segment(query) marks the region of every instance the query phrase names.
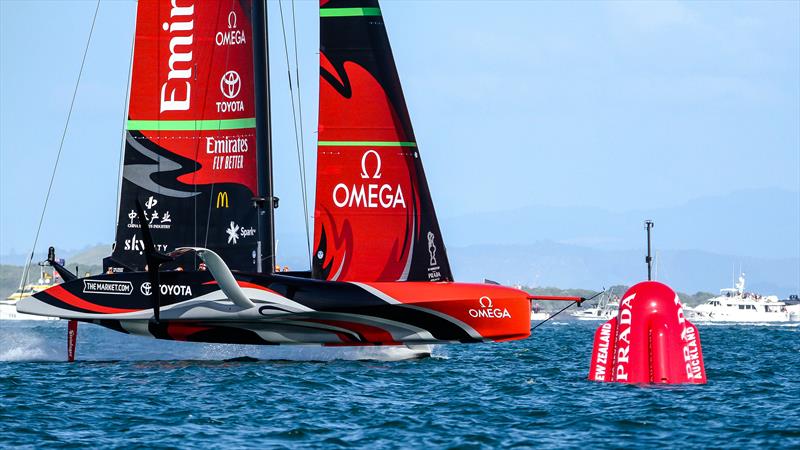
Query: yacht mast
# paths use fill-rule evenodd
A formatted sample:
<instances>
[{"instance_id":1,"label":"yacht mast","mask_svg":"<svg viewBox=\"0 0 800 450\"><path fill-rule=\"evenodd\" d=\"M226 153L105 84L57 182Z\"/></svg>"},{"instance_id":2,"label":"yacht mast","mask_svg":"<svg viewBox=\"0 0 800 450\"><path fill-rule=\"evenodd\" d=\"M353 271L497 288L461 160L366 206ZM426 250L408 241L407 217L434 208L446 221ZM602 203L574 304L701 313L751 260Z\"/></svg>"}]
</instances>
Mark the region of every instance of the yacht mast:
<instances>
[{"instance_id":1,"label":"yacht mast","mask_svg":"<svg viewBox=\"0 0 800 450\"><path fill-rule=\"evenodd\" d=\"M273 198L271 119L269 75L269 65L266 0L258 0L253 3L252 17L254 72L254 83L256 122L256 144L258 175L258 197L254 200L258 211L258 226L257 261L256 268L258 272L272 273L275 269L274 242L274 209L277 205L277 199ZM268 249L268 254L261 253L264 248Z\"/></svg>"}]
</instances>

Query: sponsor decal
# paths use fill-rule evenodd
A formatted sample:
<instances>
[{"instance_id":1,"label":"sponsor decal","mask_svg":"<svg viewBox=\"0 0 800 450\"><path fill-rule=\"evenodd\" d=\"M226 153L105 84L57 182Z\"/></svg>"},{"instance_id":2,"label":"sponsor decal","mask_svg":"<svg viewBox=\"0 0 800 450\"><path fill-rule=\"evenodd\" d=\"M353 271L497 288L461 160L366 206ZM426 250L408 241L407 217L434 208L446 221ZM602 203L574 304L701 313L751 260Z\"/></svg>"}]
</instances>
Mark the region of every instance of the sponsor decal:
<instances>
[{"instance_id":1,"label":"sponsor decal","mask_svg":"<svg viewBox=\"0 0 800 450\"><path fill-rule=\"evenodd\" d=\"M243 30L237 29L237 21L238 19L235 11L231 11L228 15L227 22L227 31L218 31L215 36L215 42L217 46L239 45L246 44L246 36Z\"/></svg>"},{"instance_id":2,"label":"sponsor decal","mask_svg":"<svg viewBox=\"0 0 800 450\"><path fill-rule=\"evenodd\" d=\"M220 89L222 93L225 97L229 99L233 99L237 97L240 91L241 85L241 78L238 73L234 70L229 70L221 77L220 82Z\"/></svg>"},{"instance_id":3,"label":"sponsor decal","mask_svg":"<svg viewBox=\"0 0 800 450\"><path fill-rule=\"evenodd\" d=\"M226 191L222 191L217 194L216 201L216 208L218 209L222 207L223 208L228 208L229 206L229 199L228 192Z\"/></svg>"},{"instance_id":4,"label":"sponsor decal","mask_svg":"<svg viewBox=\"0 0 800 450\"><path fill-rule=\"evenodd\" d=\"M127 251L137 251L142 255L145 248L144 240L140 239L134 234L131 239L124 240L124 245L123 249ZM154 244L155 249L162 252L166 252L168 247L166 244Z\"/></svg>"},{"instance_id":5,"label":"sponsor decal","mask_svg":"<svg viewBox=\"0 0 800 450\"><path fill-rule=\"evenodd\" d=\"M432 232L428 232L427 235L428 244L428 248L430 259L429 266L435 266L437 263L435 255L436 251L435 241L434 243L435 236Z\"/></svg>"},{"instance_id":6,"label":"sponsor decal","mask_svg":"<svg viewBox=\"0 0 800 450\"><path fill-rule=\"evenodd\" d=\"M703 376L702 374L701 363L697 341L696 327L687 325L681 303L676 294L675 302L678 307L678 324L682 327L681 338L684 342L683 351L683 355L685 363L686 374L688 379L695 379L702 380Z\"/></svg>"},{"instance_id":7,"label":"sponsor decal","mask_svg":"<svg viewBox=\"0 0 800 450\"><path fill-rule=\"evenodd\" d=\"M610 345L612 325L609 323L604 323L601 327L598 349L597 360L595 367L595 381L605 381L606 373L606 368L608 360L608 353Z\"/></svg>"},{"instance_id":8,"label":"sponsor decal","mask_svg":"<svg viewBox=\"0 0 800 450\"><path fill-rule=\"evenodd\" d=\"M361 160L361 179L374 181L365 183L348 185L344 183L337 183L332 192L334 205L340 208L347 207L380 208L388 209L400 206L406 208L403 192L400 185L393 186L385 183L373 182L381 179L381 169L382 163L381 158L377 151L370 149L363 154Z\"/></svg>"},{"instance_id":9,"label":"sponsor decal","mask_svg":"<svg viewBox=\"0 0 800 450\"><path fill-rule=\"evenodd\" d=\"M229 226L226 230L226 234L228 235L227 244L237 244L239 239L248 237L255 236L256 229L252 227L248 228L243 228L231 221Z\"/></svg>"},{"instance_id":10,"label":"sponsor decal","mask_svg":"<svg viewBox=\"0 0 800 450\"><path fill-rule=\"evenodd\" d=\"M229 101L220 101L216 102L217 112L221 113L232 112L240 112L244 111L244 102L240 100L234 100L239 94L241 90L241 78L238 72L234 70L229 70L222 75L219 86L222 94Z\"/></svg>"},{"instance_id":11,"label":"sponsor decal","mask_svg":"<svg viewBox=\"0 0 800 450\"><path fill-rule=\"evenodd\" d=\"M246 138L237 136L238 137L232 137L226 136L219 138L215 138L210 136L206 138L206 153L209 154L245 153L248 151L248 142Z\"/></svg>"},{"instance_id":12,"label":"sponsor decal","mask_svg":"<svg viewBox=\"0 0 800 450\"><path fill-rule=\"evenodd\" d=\"M192 294L191 287L187 285L161 284L160 289L161 295L184 296L191 296ZM152 286L150 282L144 282L140 287L140 292L144 295L149 297L152 293Z\"/></svg>"},{"instance_id":13,"label":"sponsor decal","mask_svg":"<svg viewBox=\"0 0 800 450\"><path fill-rule=\"evenodd\" d=\"M429 281L439 281L441 278L440 266L437 265L436 255L435 234L430 231L427 233L428 249L430 260L429 258L428 277Z\"/></svg>"},{"instance_id":14,"label":"sponsor decal","mask_svg":"<svg viewBox=\"0 0 800 450\"><path fill-rule=\"evenodd\" d=\"M150 196L145 203L145 209L144 211L145 219L148 223L149 228L154 229L170 229L172 220L171 218L171 214L168 210L160 212L154 207L158 204L158 200L154 196ZM129 221L128 228L137 229L141 228L141 223L133 223L138 218L138 214L136 210L132 209L127 215Z\"/></svg>"},{"instance_id":15,"label":"sponsor decal","mask_svg":"<svg viewBox=\"0 0 800 450\"><path fill-rule=\"evenodd\" d=\"M133 290L132 282L127 281L95 280L87 279L82 281L84 285L83 289L83 293L92 294L130 295Z\"/></svg>"},{"instance_id":16,"label":"sponsor decal","mask_svg":"<svg viewBox=\"0 0 800 450\"><path fill-rule=\"evenodd\" d=\"M484 296L479 299L480 308L475 309L471 309L468 311L470 316L474 318L490 318L497 319L510 318L512 317L507 308L496 308L493 306L493 302L490 297Z\"/></svg>"},{"instance_id":17,"label":"sponsor decal","mask_svg":"<svg viewBox=\"0 0 800 450\"><path fill-rule=\"evenodd\" d=\"M216 138L209 136L205 138L206 140L206 154L213 154L212 169L217 170L240 169L244 167L244 153L248 152L248 141L246 137L236 136L225 136Z\"/></svg>"},{"instance_id":18,"label":"sponsor decal","mask_svg":"<svg viewBox=\"0 0 800 450\"><path fill-rule=\"evenodd\" d=\"M170 12L170 22L163 22L162 29L170 34L169 45L169 52L167 81L162 84L160 98L160 112L171 111L187 111L190 107L192 71L194 66L192 49L193 41L194 7L193 2L183 1L179 7L179 0L173 0Z\"/></svg>"},{"instance_id":19,"label":"sponsor decal","mask_svg":"<svg viewBox=\"0 0 800 450\"><path fill-rule=\"evenodd\" d=\"M635 293L623 299L620 304L620 308L618 318L619 322L618 329L614 372L616 381L627 381L629 377L628 364L630 361L629 357L630 347L630 338L632 318L632 309L631 302L635 297Z\"/></svg>"}]
</instances>

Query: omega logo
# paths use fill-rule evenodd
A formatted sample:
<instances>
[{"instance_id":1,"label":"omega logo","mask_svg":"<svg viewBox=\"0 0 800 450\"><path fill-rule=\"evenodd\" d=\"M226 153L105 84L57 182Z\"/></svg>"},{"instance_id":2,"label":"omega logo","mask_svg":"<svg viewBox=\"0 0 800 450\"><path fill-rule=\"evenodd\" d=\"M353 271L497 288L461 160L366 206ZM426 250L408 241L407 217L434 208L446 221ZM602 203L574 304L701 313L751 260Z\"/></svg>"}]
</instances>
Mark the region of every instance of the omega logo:
<instances>
[{"instance_id":1,"label":"omega logo","mask_svg":"<svg viewBox=\"0 0 800 450\"><path fill-rule=\"evenodd\" d=\"M495 319L510 318L512 317L507 308L496 308L493 306L493 302L491 298L487 296L481 296L478 301L481 308L477 309L469 309L468 314L474 318L486 318Z\"/></svg>"},{"instance_id":2,"label":"omega logo","mask_svg":"<svg viewBox=\"0 0 800 450\"><path fill-rule=\"evenodd\" d=\"M349 207L374 208L395 208L399 206L406 207L403 191L400 184L376 183L365 182L361 184L351 184L339 183L334 186L332 193L332 199L335 206L340 208ZM377 180L381 179L382 160L380 154L375 149L369 149L362 154L360 178L364 180Z\"/></svg>"}]
</instances>

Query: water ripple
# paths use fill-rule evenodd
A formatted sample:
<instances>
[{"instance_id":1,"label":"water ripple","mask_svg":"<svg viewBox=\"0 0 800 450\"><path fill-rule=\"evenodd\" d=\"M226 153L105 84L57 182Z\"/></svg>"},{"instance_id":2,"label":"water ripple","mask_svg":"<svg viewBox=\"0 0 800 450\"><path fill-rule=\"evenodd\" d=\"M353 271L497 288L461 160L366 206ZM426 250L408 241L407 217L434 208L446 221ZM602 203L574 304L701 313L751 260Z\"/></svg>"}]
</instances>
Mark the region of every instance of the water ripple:
<instances>
[{"instance_id":1,"label":"water ripple","mask_svg":"<svg viewBox=\"0 0 800 450\"><path fill-rule=\"evenodd\" d=\"M539 327L531 340L501 344L435 347L431 358L403 361L396 349L365 349L285 348L191 344L157 341L119 334L93 326L80 327L77 364L64 364L64 323L0 327L0 447L115 447L178 448L237 447L301 448L371 448L422 447L426 448L637 447L800 447L800 390L795 379L800 353L796 327L700 327L710 383L704 386L645 386L598 384L586 380L594 325L581 323Z\"/></svg>"}]
</instances>

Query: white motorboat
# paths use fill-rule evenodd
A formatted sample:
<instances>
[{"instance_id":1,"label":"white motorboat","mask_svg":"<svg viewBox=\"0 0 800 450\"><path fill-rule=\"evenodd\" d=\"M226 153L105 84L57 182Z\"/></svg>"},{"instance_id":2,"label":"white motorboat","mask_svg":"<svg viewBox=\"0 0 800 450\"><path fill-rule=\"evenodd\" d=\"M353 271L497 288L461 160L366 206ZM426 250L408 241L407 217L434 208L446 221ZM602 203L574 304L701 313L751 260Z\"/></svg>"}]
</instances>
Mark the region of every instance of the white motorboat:
<instances>
[{"instance_id":1,"label":"white motorboat","mask_svg":"<svg viewBox=\"0 0 800 450\"><path fill-rule=\"evenodd\" d=\"M792 321L800 321L800 299L797 294L792 294L794 295L790 295L788 299L782 300L786 305L786 308L789 313L790 319Z\"/></svg>"},{"instance_id":2,"label":"white motorboat","mask_svg":"<svg viewBox=\"0 0 800 450\"><path fill-rule=\"evenodd\" d=\"M572 312L570 315L578 320L587 321L606 321L617 316L619 308L619 298L616 296L612 296L607 294L603 294L596 306L585 308L581 308Z\"/></svg>"},{"instance_id":3,"label":"white motorboat","mask_svg":"<svg viewBox=\"0 0 800 450\"><path fill-rule=\"evenodd\" d=\"M531 300L531 321L543 321L548 319L551 317L550 313L541 310L541 305L537 303L533 303Z\"/></svg>"},{"instance_id":4,"label":"white motorboat","mask_svg":"<svg viewBox=\"0 0 800 450\"><path fill-rule=\"evenodd\" d=\"M26 284L23 288L18 289L4 299L0 300L0 321L5 320L59 320L58 317L43 316L21 313L17 312L16 307L17 302L21 299L29 297L54 285L59 283L60 279L56 273L52 274L42 271L41 276L35 283Z\"/></svg>"},{"instance_id":5,"label":"white motorboat","mask_svg":"<svg viewBox=\"0 0 800 450\"><path fill-rule=\"evenodd\" d=\"M771 322L787 322L792 319L792 315L787 309L786 303L779 300L777 296L763 296L745 291L745 277L742 272L734 288L721 289L719 296L710 299L694 308L684 307L685 315L691 320L702 322L721 322L744 323Z\"/></svg>"},{"instance_id":6,"label":"white motorboat","mask_svg":"<svg viewBox=\"0 0 800 450\"><path fill-rule=\"evenodd\" d=\"M17 300L0 300L0 321L11 320L35 320L39 321L44 320L60 320L56 317L34 315L17 312L16 306Z\"/></svg>"}]
</instances>

